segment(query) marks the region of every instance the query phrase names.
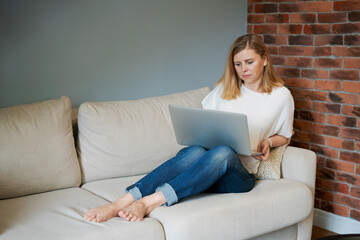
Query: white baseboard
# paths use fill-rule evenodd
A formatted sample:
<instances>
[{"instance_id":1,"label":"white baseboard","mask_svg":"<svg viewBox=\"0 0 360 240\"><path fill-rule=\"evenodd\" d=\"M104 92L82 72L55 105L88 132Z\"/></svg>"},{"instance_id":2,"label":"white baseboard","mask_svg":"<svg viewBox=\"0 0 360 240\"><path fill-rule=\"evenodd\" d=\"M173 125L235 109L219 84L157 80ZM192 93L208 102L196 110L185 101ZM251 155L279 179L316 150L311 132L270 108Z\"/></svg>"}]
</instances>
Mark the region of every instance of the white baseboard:
<instances>
[{"instance_id":1,"label":"white baseboard","mask_svg":"<svg viewBox=\"0 0 360 240\"><path fill-rule=\"evenodd\" d=\"M341 234L360 234L360 222L355 220L337 215L318 209L314 208L314 220L313 225L327 230L330 231Z\"/></svg>"}]
</instances>

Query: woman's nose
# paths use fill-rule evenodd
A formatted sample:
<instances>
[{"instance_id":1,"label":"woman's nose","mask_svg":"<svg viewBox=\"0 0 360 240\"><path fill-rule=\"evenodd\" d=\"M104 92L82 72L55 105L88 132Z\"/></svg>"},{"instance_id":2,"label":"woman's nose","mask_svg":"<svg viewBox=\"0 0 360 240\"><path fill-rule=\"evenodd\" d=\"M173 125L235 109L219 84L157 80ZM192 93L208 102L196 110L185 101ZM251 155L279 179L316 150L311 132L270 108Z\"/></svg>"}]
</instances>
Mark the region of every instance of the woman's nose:
<instances>
[{"instance_id":1,"label":"woman's nose","mask_svg":"<svg viewBox=\"0 0 360 240\"><path fill-rule=\"evenodd\" d=\"M244 64L242 67L242 71L245 72L248 70L247 66Z\"/></svg>"}]
</instances>

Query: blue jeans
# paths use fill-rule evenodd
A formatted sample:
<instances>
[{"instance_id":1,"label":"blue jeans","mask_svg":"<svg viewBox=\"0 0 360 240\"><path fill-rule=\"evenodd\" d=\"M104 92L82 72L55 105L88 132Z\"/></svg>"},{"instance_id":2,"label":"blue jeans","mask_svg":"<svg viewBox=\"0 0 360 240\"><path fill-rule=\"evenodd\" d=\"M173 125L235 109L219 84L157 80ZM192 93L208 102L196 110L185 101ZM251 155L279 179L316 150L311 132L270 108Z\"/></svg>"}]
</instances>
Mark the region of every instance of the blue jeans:
<instances>
[{"instance_id":1,"label":"blue jeans","mask_svg":"<svg viewBox=\"0 0 360 240\"><path fill-rule=\"evenodd\" d=\"M204 191L214 193L236 193L247 192L251 190L255 184L255 179L254 175L248 173L238 158L236 153L230 148L226 146L218 146L208 150L198 146L190 146L179 151L175 157L165 162L140 180L127 188L127 192L131 193L135 200L151 194L157 191L161 191L166 199L167 203L165 205L169 206L184 198L197 194Z\"/></svg>"}]
</instances>

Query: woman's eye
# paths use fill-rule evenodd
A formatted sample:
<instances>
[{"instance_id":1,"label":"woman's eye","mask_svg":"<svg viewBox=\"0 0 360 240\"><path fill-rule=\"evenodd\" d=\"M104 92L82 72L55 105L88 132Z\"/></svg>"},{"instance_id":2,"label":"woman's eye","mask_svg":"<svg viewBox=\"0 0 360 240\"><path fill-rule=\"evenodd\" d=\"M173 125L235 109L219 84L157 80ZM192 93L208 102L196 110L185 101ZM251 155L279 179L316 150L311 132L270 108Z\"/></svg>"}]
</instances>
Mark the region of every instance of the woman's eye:
<instances>
[{"instance_id":1,"label":"woman's eye","mask_svg":"<svg viewBox=\"0 0 360 240\"><path fill-rule=\"evenodd\" d=\"M254 62L252 61L248 61L248 64L252 64Z\"/></svg>"},{"instance_id":2,"label":"woman's eye","mask_svg":"<svg viewBox=\"0 0 360 240\"><path fill-rule=\"evenodd\" d=\"M235 63L236 66L240 66L240 64L239 63Z\"/></svg>"}]
</instances>

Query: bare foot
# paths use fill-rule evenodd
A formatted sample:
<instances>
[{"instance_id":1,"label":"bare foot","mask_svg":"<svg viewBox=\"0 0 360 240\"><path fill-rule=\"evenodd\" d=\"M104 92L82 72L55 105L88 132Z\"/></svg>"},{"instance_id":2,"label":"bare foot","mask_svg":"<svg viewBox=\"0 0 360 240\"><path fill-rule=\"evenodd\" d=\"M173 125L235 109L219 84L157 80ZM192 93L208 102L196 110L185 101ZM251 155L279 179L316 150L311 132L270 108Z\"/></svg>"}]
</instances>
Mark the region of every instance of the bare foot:
<instances>
[{"instance_id":1,"label":"bare foot","mask_svg":"<svg viewBox=\"0 0 360 240\"><path fill-rule=\"evenodd\" d=\"M129 206L134 202L134 200L131 194L127 193L127 194L118 199L112 203L99 207L89 210L84 216L83 218L88 221L96 222L100 223L101 222L107 221L112 218L117 217L120 210Z\"/></svg>"},{"instance_id":2,"label":"bare foot","mask_svg":"<svg viewBox=\"0 0 360 240\"><path fill-rule=\"evenodd\" d=\"M129 206L119 211L118 214L119 216L128 221L133 221L131 222L138 221L142 221L146 214L146 207L142 200L138 200Z\"/></svg>"},{"instance_id":3,"label":"bare foot","mask_svg":"<svg viewBox=\"0 0 360 240\"><path fill-rule=\"evenodd\" d=\"M166 200L161 191L155 193L138 200L129 206L119 211L118 214L119 216L128 221L142 221L146 215L150 214L153 210L162 205L166 203Z\"/></svg>"}]
</instances>

